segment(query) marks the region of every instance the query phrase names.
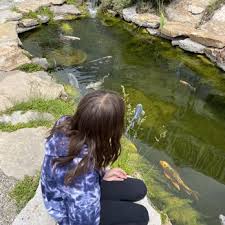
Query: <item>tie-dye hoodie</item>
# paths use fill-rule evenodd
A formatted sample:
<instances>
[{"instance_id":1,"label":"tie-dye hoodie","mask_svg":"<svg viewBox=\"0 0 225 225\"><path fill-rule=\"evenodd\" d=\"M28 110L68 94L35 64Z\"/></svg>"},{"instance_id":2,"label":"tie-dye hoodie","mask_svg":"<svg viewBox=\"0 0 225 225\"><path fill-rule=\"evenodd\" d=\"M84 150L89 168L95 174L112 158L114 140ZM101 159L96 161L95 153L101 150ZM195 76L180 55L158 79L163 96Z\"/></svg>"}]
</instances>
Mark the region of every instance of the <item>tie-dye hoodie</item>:
<instances>
[{"instance_id":1,"label":"tie-dye hoodie","mask_svg":"<svg viewBox=\"0 0 225 225\"><path fill-rule=\"evenodd\" d=\"M53 171L52 160L55 158L67 156L69 140L63 133L57 131L51 138L46 141L45 148L45 155L42 167L41 180L41 184L43 197L45 206L49 214L61 225L99 225L100 217L100 176L99 171L92 169L84 175L77 177L75 181L71 185L67 186L64 183L64 179L65 175L72 166L76 166L87 153L88 155L88 150L87 146L83 146L81 153L69 165L63 166L57 166ZM63 117L56 123L58 124L67 118Z\"/></svg>"}]
</instances>

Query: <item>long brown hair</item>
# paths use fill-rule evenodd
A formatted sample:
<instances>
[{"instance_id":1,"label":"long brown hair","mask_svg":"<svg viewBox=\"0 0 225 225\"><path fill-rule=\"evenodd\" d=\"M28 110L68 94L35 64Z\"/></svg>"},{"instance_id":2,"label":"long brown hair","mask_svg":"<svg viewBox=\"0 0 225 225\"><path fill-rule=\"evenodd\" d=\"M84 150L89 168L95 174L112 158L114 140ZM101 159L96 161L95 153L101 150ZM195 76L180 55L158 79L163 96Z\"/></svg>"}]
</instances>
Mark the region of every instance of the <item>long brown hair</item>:
<instances>
[{"instance_id":1,"label":"long brown hair","mask_svg":"<svg viewBox=\"0 0 225 225\"><path fill-rule=\"evenodd\" d=\"M65 176L65 184L70 184L76 177L85 173L89 170L91 165L96 169L104 168L115 161L120 154L121 150L120 140L124 129L124 123L125 105L123 100L116 92L100 90L98 91L94 91L84 96L81 100L77 108L75 115L68 117L61 125L53 127L49 137L51 137L54 133L60 131L70 138L68 154L66 157L59 157L53 161L54 166L62 166L66 165L79 155L84 145L87 145L88 149L88 154L85 155L78 165L71 169Z\"/></svg>"}]
</instances>

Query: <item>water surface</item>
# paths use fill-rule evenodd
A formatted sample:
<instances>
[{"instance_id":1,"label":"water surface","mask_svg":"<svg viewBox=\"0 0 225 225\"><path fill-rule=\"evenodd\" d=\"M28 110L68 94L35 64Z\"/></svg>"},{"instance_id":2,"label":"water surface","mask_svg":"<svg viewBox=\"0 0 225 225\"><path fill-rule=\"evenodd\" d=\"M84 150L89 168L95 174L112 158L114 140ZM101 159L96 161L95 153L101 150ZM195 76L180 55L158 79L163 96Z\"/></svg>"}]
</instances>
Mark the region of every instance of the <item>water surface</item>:
<instances>
[{"instance_id":1,"label":"water surface","mask_svg":"<svg viewBox=\"0 0 225 225\"><path fill-rule=\"evenodd\" d=\"M125 23L94 19L85 19L69 22L72 29L70 35L81 37L80 41L67 42L60 40L61 24L44 26L37 30L23 34L21 37L24 47L34 55L40 57L46 57L58 67L54 73L62 82L68 82L68 72L77 76L82 90L88 83L101 79L104 75L111 74L105 81L104 88L120 91L123 84L130 96L130 100L134 107L138 103L143 103L147 118L143 125L143 131L139 133L137 142L140 153L148 160L149 165L153 165L162 173L158 160L166 160L175 168L185 182L194 190L199 192L200 197L199 201L195 201L185 193L178 191L164 178L167 183L167 189L172 193L182 199L190 199L192 207L200 213L203 223L210 225L219 224L218 214L225 214L225 75L204 57L185 53L181 50L171 47L169 42L152 37ZM66 64L54 59L55 51L64 57L68 55L78 57L86 52L86 57L80 65L76 59L74 64L70 62ZM191 84L196 90L182 84L181 79ZM157 141L161 133L166 131L166 136Z\"/></svg>"}]
</instances>

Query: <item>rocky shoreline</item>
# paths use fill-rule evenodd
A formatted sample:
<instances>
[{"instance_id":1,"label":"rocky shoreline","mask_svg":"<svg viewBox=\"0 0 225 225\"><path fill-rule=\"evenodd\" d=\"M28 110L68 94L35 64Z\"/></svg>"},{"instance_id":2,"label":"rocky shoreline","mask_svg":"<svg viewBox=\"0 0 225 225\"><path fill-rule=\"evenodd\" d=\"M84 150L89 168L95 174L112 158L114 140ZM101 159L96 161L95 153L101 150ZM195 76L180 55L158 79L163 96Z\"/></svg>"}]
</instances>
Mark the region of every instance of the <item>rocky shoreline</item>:
<instances>
[{"instance_id":1,"label":"rocky shoreline","mask_svg":"<svg viewBox=\"0 0 225 225\"><path fill-rule=\"evenodd\" d=\"M206 8L210 3L210 1L182 0L174 0L165 9L165 19L153 13L137 13L136 6L123 9L119 15L126 21L134 24L140 27L146 28L147 32L151 35L160 37L171 41L173 46L177 46L186 51L199 54L203 54L225 72L225 32L224 28L225 22L225 5L215 11L211 19L201 25L201 19ZM118 15L118 13L111 10L107 11L113 16Z\"/></svg>"}]
</instances>

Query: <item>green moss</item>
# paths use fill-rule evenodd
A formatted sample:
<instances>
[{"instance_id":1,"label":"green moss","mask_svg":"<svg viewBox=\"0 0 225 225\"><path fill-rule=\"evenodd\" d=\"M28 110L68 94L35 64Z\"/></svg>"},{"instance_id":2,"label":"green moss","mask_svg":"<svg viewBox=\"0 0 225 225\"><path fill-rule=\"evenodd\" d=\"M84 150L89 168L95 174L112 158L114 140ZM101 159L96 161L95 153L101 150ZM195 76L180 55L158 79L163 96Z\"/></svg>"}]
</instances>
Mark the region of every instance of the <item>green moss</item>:
<instances>
[{"instance_id":1,"label":"green moss","mask_svg":"<svg viewBox=\"0 0 225 225\"><path fill-rule=\"evenodd\" d=\"M122 146L122 152L118 160L114 163L113 167L120 167L126 171L129 175L140 177L144 180L148 189L148 195L158 209L162 211L162 220L166 219L165 213L168 215L173 224L186 225L202 225L201 217L195 209L191 205L191 200L177 197L172 192L167 190L167 183L165 179L162 175L159 170L155 169L148 161L139 154L134 144L124 137L121 142Z\"/></svg>"},{"instance_id":2,"label":"green moss","mask_svg":"<svg viewBox=\"0 0 225 225\"><path fill-rule=\"evenodd\" d=\"M43 69L40 65L32 63L26 63L28 64L24 64L18 67L17 69L22 71L30 73L40 71L44 70Z\"/></svg>"},{"instance_id":3,"label":"green moss","mask_svg":"<svg viewBox=\"0 0 225 225\"><path fill-rule=\"evenodd\" d=\"M40 173L36 173L38 174L34 176L25 176L23 180L19 181L18 182L10 193L11 194L9 194L11 198L15 199L18 211L25 207L29 200L31 200L34 196L38 186L40 177Z\"/></svg>"},{"instance_id":4,"label":"green moss","mask_svg":"<svg viewBox=\"0 0 225 225\"><path fill-rule=\"evenodd\" d=\"M67 4L71 4L75 5L77 2L77 0L67 0L66 3Z\"/></svg>"},{"instance_id":5,"label":"green moss","mask_svg":"<svg viewBox=\"0 0 225 225\"><path fill-rule=\"evenodd\" d=\"M20 123L16 125L1 123L0 124L0 130L4 132L11 132L15 131L19 129L26 128L33 128L43 126L47 127L51 127L52 126L52 122L43 120L34 120L36 121L31 121L27 123Z\"/></svg>"}]
</instances>

